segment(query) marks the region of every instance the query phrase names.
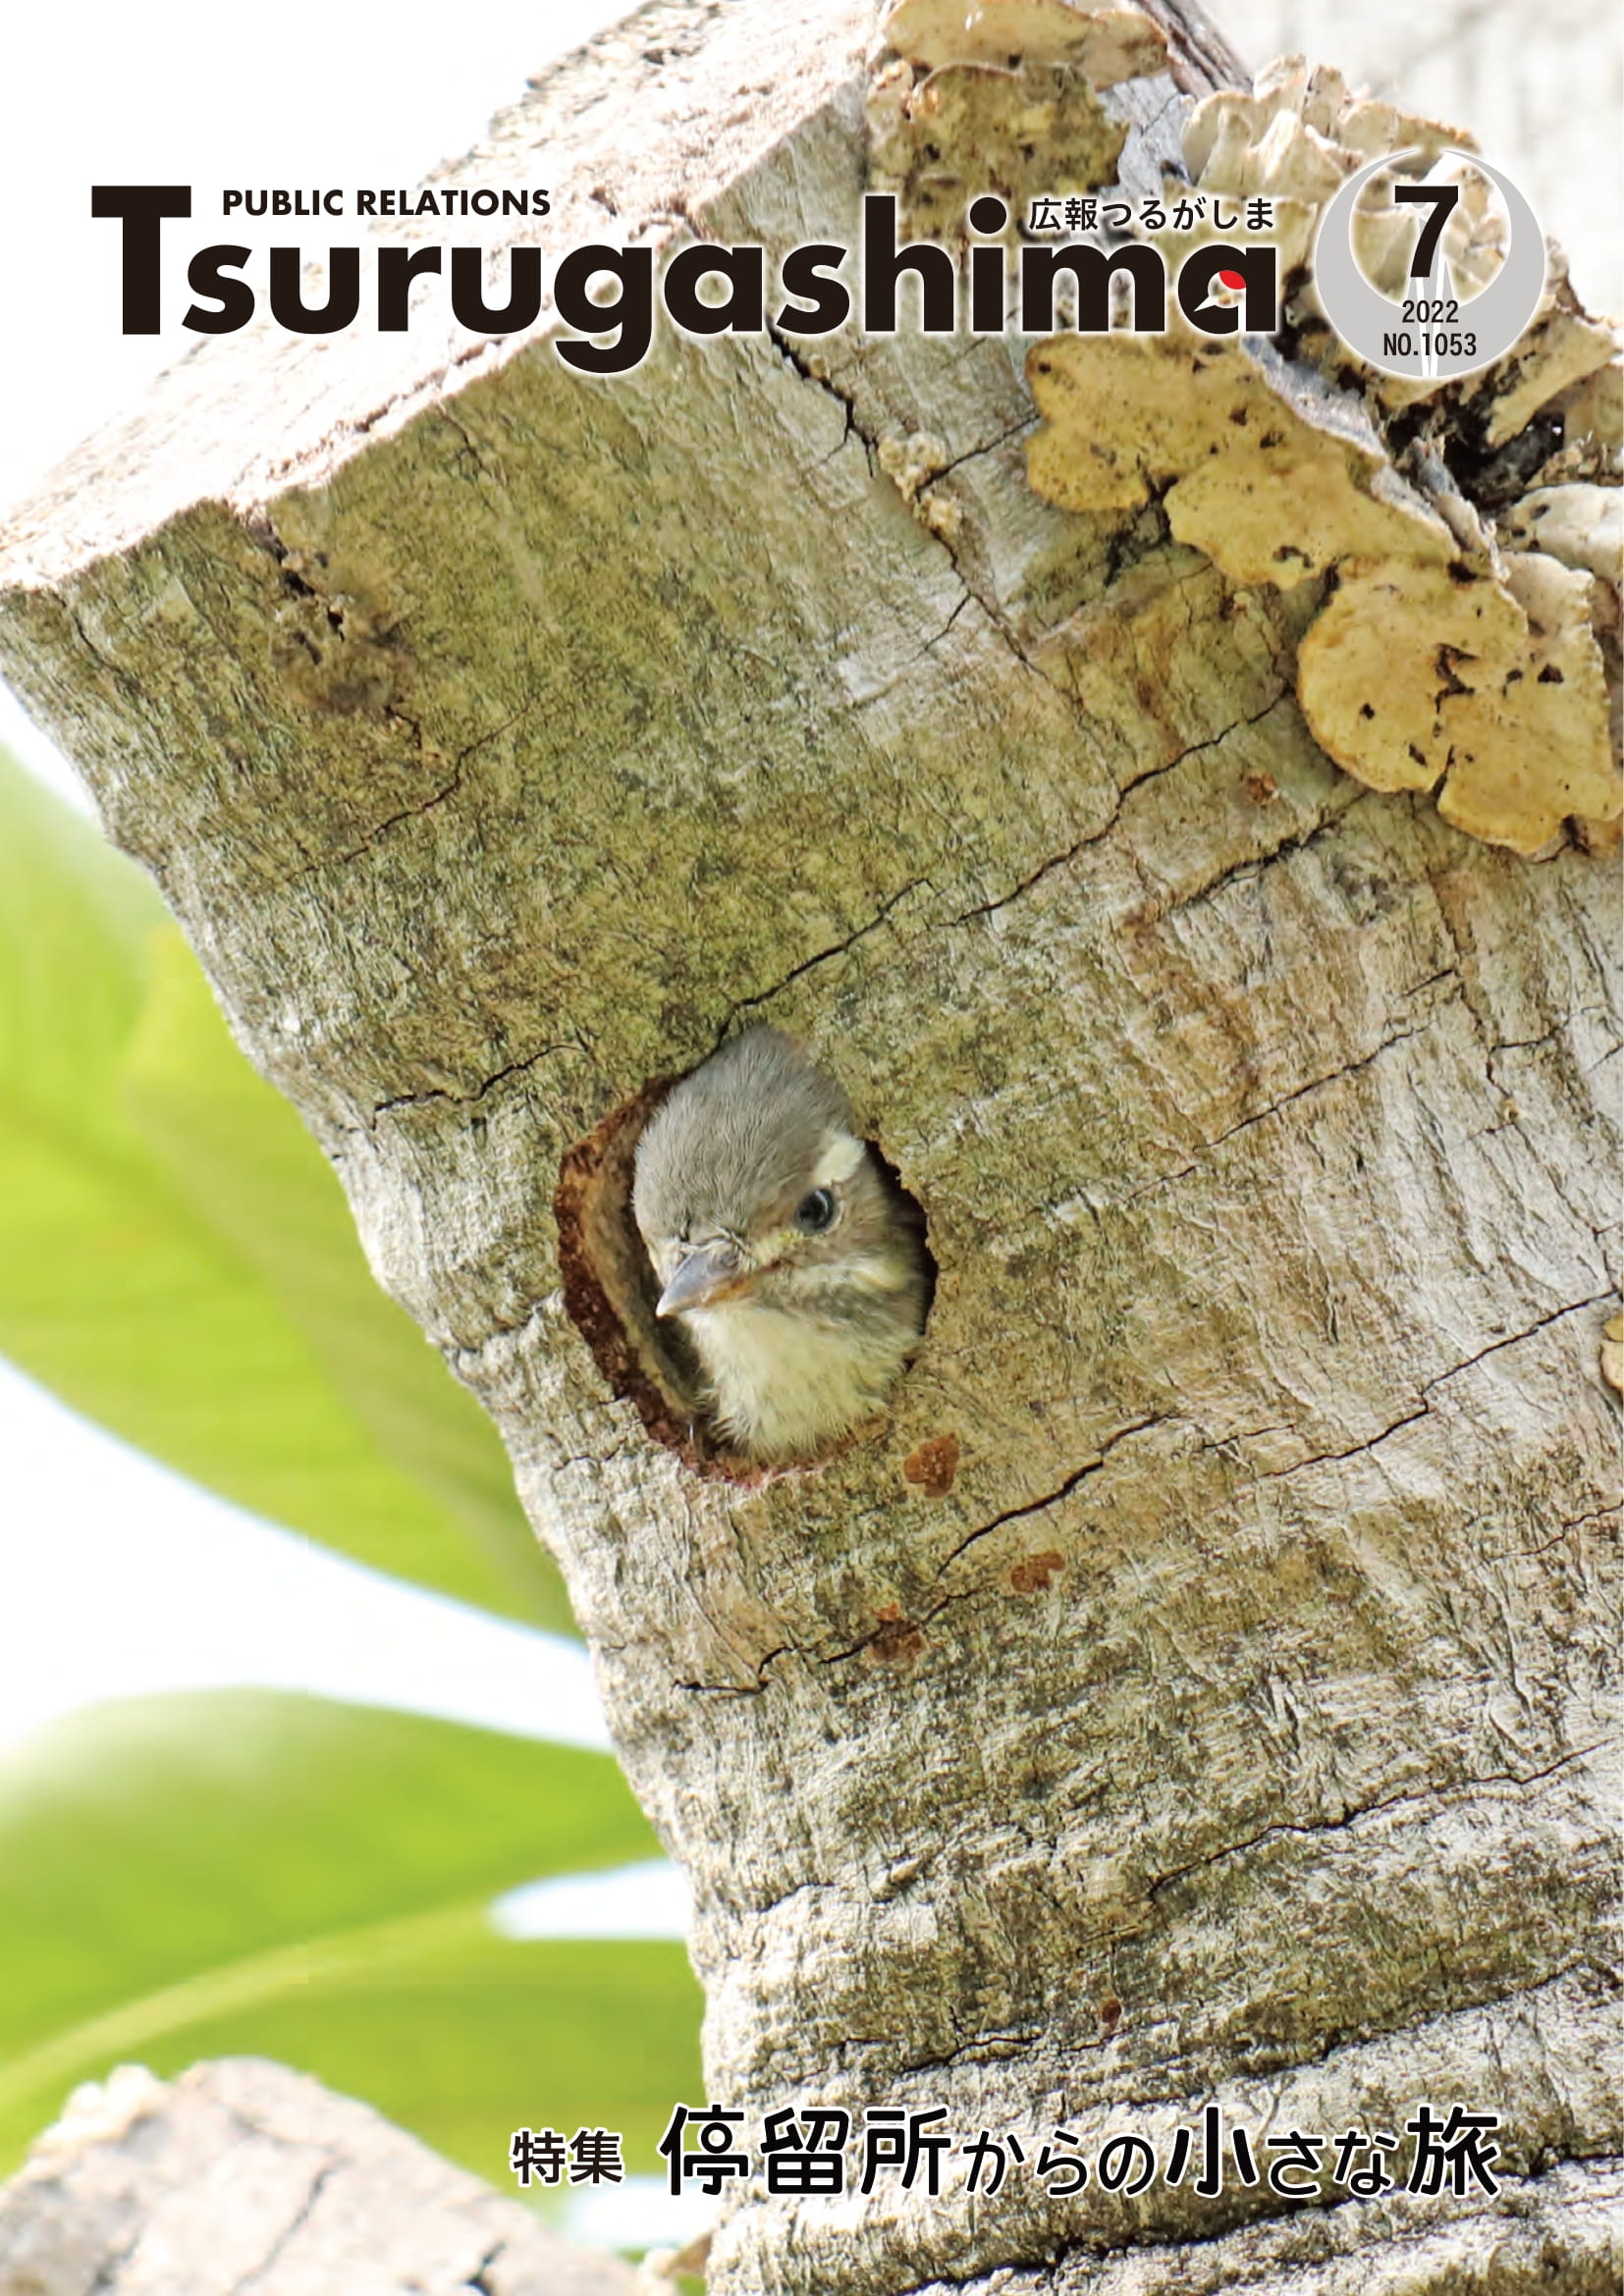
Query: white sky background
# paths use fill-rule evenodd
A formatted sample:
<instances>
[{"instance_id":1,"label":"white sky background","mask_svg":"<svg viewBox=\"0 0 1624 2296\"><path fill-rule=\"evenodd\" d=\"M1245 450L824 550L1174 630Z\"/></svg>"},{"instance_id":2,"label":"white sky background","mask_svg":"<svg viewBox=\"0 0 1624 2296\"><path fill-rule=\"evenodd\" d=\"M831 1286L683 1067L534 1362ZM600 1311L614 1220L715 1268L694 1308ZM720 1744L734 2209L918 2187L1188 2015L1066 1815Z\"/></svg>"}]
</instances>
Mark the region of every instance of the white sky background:
<instances>
[{"instance_id":1,"label":"white sky background","mask_svg":"<svg viewBox=\"0 0 1624 2296\"><path fill-rule=\"evenodd\" d=\"M0 1745L49 1718L99 1698L236 1685L280 1688L457 1719L485 1728L604 1750L609 1741L584 1649L385 1576L237 1510L77 1415L9 1364L0 1360L0 1452L7 1521L0 1538Z\"/></svg>"},{"instance_id":2,"label":"white sky background","mask_svg":"<svg viewBox=\"0 0 1624 2296\"><path fill-rule=\"evenodd\" d=\"M194 213L163 227L171 249L187 253L213 240L300 244L312 252L354 239L352 196L345 220L221 218L218 192L227 187L414 187L431 168L474 144L494 111L517 99L529 75L628 12L623 0L503 0L421 14L343 6L308 15L201 0L88 0L88 5L19 5L0 43L0 214L5 220L4 365L0 369L0 506L14 502L83 438L133 403L147 379L199 340L178 324L189 298L181 263L167 264L163 336L121 336L120 225L90 218L90 184L190 184ZM248 273L262 295L263 262ZM539 158L535 187L548 184Z\"/></svg>"}]
</instances>

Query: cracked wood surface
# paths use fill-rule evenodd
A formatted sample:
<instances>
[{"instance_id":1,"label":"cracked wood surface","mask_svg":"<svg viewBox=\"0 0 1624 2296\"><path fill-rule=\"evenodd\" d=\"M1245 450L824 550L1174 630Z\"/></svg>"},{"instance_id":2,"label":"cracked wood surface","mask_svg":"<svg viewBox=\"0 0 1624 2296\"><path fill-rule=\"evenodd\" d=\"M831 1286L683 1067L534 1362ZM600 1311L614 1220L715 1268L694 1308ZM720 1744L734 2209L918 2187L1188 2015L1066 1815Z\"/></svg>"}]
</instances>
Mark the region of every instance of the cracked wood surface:
<instances>
[{"instance_id":1,"label":"cracked wood surface","mask_svg":"<svg viewBox=\"0 0 1624 2296\"><path fill-rule=\"evenodd\" d=\"M6 669L86 771L115 833L160 875L252 1057L301 1108L342 1173L374 1265L498 1419L534 1522L565 1569L628 1775L695 1887L711 2095L755 2113L800 2102L946 2105L952 2129L1171 2130L1212 2099L1250 2127L1400 2126L1423 2096L1502 2113L1507 2203L1286 2206L1267 2190L982 2198L752 2201L722 2231L711 2268L718 2296L1216 2286L1442 2287L1448 2257L1548 2254L1579 2289L1595 2264L1595 2158L1620 2142L1605 2065L1616 1419L1596 1366L1616 1234L1616 884L1576 851L1537 868L1459 836L1421 799L1361 789L1314 747L1292 697L1294 646L1318 593L1234 589L1159 515L1061 512L1026 487L1021 443L1034 422L1016 340L677 341L614 383L568 374L540 333L429 374L418 336L379 341L213 347L180 370L135 434L17 521L0 619ZM886 1426L812 1474L701 1480L609 1386L565 1307L553 1208L561 1157L644 1085L699 1059L746 1012L804 1034L927 1212L940 1281L926 1344ZM724 240L854 240L863 179L859 15L688 7L655 118L608 128L578 98L622 69L588 57L493 146L574 152L546 243L602 236L605 152L656 213ZM1139 138L1167 134L1165 81L1127 102ZM645 85L652 46L625 37L623 76ZM196 460L153 453L185 423Z\"/></svg>"},{"instance_id":2,"label":"cracked wood surface","mask_svg":"<svg viewBox=\"0 0 1624 2296\"><path fill-rule=\"evenodd\" d=\"M634 2274L619 2259L577 2251L542 2226L532 2212L448 2163L363 2106L281 2066L244 2057L198 2065L169 2085L131 2065L77 2094L69 2113L38 2142L26 2167L0 2190L0 2296L634 2296Z\"/></svg>"}]
</instances>

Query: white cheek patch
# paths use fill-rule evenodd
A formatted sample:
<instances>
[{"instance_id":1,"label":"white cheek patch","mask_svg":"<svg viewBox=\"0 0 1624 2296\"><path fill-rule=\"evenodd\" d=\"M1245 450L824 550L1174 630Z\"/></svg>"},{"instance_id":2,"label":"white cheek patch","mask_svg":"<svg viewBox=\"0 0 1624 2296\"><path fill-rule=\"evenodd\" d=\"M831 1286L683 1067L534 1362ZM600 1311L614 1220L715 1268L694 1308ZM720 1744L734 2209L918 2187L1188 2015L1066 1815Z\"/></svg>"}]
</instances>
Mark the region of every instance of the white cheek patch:
<instances>
[{"instance_id":1,"label":"white cheek patch","mask_svg":"<svg viewBox=\"0 0 1624 2296\"><path fill-rule=\"evenodd\" d=\"M849 1179L862 1163L866 1150L864 1144L842 1130L828 1135L811 1180L815 1188L833 1187Z\"/></svg>"}]
</instances>

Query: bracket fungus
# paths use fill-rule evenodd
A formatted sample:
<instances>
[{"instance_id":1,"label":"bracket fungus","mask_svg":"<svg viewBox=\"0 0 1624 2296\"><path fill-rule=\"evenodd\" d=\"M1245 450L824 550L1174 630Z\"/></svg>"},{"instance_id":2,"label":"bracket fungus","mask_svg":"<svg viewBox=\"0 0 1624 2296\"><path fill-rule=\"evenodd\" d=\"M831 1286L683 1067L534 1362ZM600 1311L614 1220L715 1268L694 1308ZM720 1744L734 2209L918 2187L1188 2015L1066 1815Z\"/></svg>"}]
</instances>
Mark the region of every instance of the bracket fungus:
<instances>
[{"instance_id":1,"label":"bracket fungus","mask_svg":"<svg viewBox=\"0 0 1624 2296\"><path fill-rule=\"evenodd\" d=\"M1090 510L1138 507L1166 486L1164 504L1173 537L1200 549L1235 582L1294 585L1351 554L1441 563L1454 548L1450 531L1421 496L1396 476L1359 400L1331 393L1318 376L1291 368L1269 349L1236 348L1172 325L1162 337L1067 336L1045 340L1028 354L1027 373L1044 425L1028 444L1028 477L1037 493L1064 507Z\"/></svg>"},{"instance_id":2,"label":"bracket fungus","mask_svg":"<svg viewBox=\"0 0 1624 2296\"><path fill-rule=\"evenodd\" d=\"M870 89L871 188L896 193L906 228L912 236L948 240L961 231L966 203L981 190L995 189L1019 212L1041 192L1081 190L1110 181L1125 141L1126 127L1109 118L1089 80L1064 66L1024 64L1013 70L977 64L947 66L915 85L910 66L901 62L877 77Z\"/></svg>"},{"instance_id":3,"label":"bracket fungus","mask_svg":"<svg viewBox=\"0 0 1624 2296\"><path fill-rule=\"evenodd\" d=\"M1599 1363L1602 1376L1615 1391L1624 1396L1624 1315L1614 1313L1605 1324L1599 1352Z\"/></svg>"},{"instance_id":4,"label":"bracket fungus","mask_svg":"<svg viewBox=\"0 0 1624 2296\"><path fill-rule=\"evenodd\" d=\"M915 235L950 240L961 232L966 203L979 192L998 191L1019 212L1035 195L1088 190L1112 181L1128 131L1102 103L1097 90L1166 69L1165 38L1151 19L1130 8L1088 13L1054 0L902 0L880 27L881 50L892 52L871 77L868 98L871 188L896 192L906 227Z\"/></svg>"},{"instance_id":5,"label":"bracket fungus","mask_svg":"<svg viewBox=\"0 0 1624 2296\"><path fill-rule=\"evenodd\" d=\"M1618 455L1613 334L1584 314L1552 246L1540 310L1515 348L1480 374L1405 378L1376 372L1331 332L1315 293L1310 260L1321 213L1352 176L1390 156L1351 225L1360 268L1389 295L1407 291L1416 223L1389 195L1396 174L1453 182L1459 195L1440 238L1441 258L1467 310L1505 257L1505 216L1466 131L1350 91L1340 73L1289 55L1265 70L1249 93L1226 87L1185 106L1176 167L1164 143L1157 163L1168 204L1192 190L1233 200L1270 199L1282 298L1276 337L1208 334L1178 311L1156 333L1079 324L1032 343L1025 373L1041 421L1024 448L1032 491L1065 511L1163 518L1173 541L1203 553L1233 587L1298 591L1296 687L1308 723L1326 754L1375 789L1435 790L1442 817L1476 837L1541 858L1571 834L1592 851L1610 843L1621 810L1616 749ZM1060 0L896 0L881 25L869 89L870 184L896 192L909 231L950 240L962 237L968 201L991 188L1019 212L1033 195L1110 187L1123 156L1130 105L1098 92L1167 67L1162 30L1135 10L1083 11ZM1135 226L1169 264L1222 234L1203 216L1194 237ZM885 461L917 511L911 441Z\"/></svg>"},{"instance_id":6,"label":"bracket fungus","mask_svg":"<svg viewBox=\"0 0 1624 2296\"><path fill-rule=\"evenodd\" d=\"M908 62L932 71L953 64L1010 65L1015 58L1030 64L1060 64L1076 68L1098 88L1165 70L1168 56L1164 32L1146 14L1131 8L1085 11L1061 0L899 0L883 22L882 36L887 46Z\"/></svg>"},{"instance_id":7,"label":"bracket fungus","mask_svg":"<svg viewBox=\"0 0 1624 2296\"><path fill-rule=\"evenodd\" d=\"M1547 852L1569 817L1603 819L1619 811L1619 787L1608 736L1603 666L1590 624L1591 576L1532 552L1507 562L1503 578L1401 561L1351 566L1299 647L1299 697L1314 738L1339 763L1375 789L1432 789L1441 781L1438 811L1459 828L1531 857Z\"/></svg>"},{"instance_id":8,"label":"bracket fungus","mask_svg":"<svg viewBox=\"0 0 1624 2296\"><path fill-rule=\"evenodd\" d=\"M1157 503L1174 540L1202 551L1232 585L1299 589L1311 614L1316 582L1327 592L1297 652L1297 694L1316 740L1342 767L1378 790L1436 790L1440 814L1464 832L1536 858L1564 842L1564 825L1591 851L1614 843L1621 808L1617 748L1619 503L1614 337L1577 305L1559 250L1550 249L1543 302L1523 341L1491 368L1464 378L1402 378L1374 373L1328 330L1308 268L1321 208L1358 169L1396 151L1407 174L1429 167L1461 189L1441 243L1458 293L1468 298L1492 276L1503 252L1503 222L1488 182L1460 154L1476 148L1463 131L1350 94L1340 74L1289 56L1263 73L1252 95L1225 89L1192 106L1181 135L1187 182L1168 176L1164 188L1271 198L1286 293L1279 338L1205 338L1176 317L1162 335L1056 333L1029 349L1026 374L1043 423L1027 444L1027 476L1036 493L1067 510L1127 513ZM1355 243L1366 274L1396 295L1406 285L1415 223L1384 200L1355 214Z\"/></svg>"},{"instance_id":9,"label":"bracket fungus","mask_svg":"<svg viewBox=\"0 0 1624 2296\"><path fill-rule=\"evenodd\" d=\"M1429 164L1448 148L1476 150L1475 140L1466 131L1401 111L1391 104L1350 95L1341 73L1289 54L1260 73L1251 95L1224 89L1196 104L1183 127L1182 149L1187 174L1197 190L1236 197L1267 196L1274 201L1274 235L1286 274L1306 265L1321 208L1358 168L1390 152L1413 149ZM1360 263L1375 283L1396 285L1403 275L1413 235L1413 223L1372 203L1358 213L1355 237ZM1469 218L1463 209L1452 219L1444 252L1460 262L1480 218L1477 204Z\"/></svg>"},{"instance_id":10,"label":"bracket fungus","mask_svg":"<svg viewBox=\"0 0 1624 2296\"><path fill-rule=\"evenodd\" d=\"M1306 270L1322 207L1356 170L1390 153L1412 152L1402 171L1456 186L1460 197L1441 237L1440 253L1458 295L1468 299L1489 281L1503 253L1503 215L1486 180L1467 163L1446 155L1477 150L1476 138L1462 129L1350 93L1341 73L1292 54L1260 74L1252 96L1222 90L1195 106L1185 125L1182 146L1186 169L1197 189L1235 196L1266 195L1275 199L1275 233L1285 273ZM1465 382L1382 375L1365 366L1329 330L1310 280L1303 282L1292 316L1302 331L1303 350L1335 368L1355 371L1381 403L1397 408L1449 394L1472 402L1489 446L1504 445L1554 395L1604 365L1616 348L1610 332L1584 314L1568 283L1564 261L1553 248L1542 307L1521 343L1496 365ZM1414 235L1414 221L1394 209L1379 176L1354 218L1354 247L1365 276L1390 296L1405 290Z\"/></svg>"},{"instance_id":11,"label":"bracket fungus","mask_svg":"<svg viewBox=\"0 0 1624 2296\"><path fill-rule=\"evenodd\" d=\"M1523 497L1501 521L1503 535L1517 548L1537 550L1570 568L1587 571L1617 592L1624 556L1624 490L1586 482L1536 489Z\"/></svg>"}]
</instances>

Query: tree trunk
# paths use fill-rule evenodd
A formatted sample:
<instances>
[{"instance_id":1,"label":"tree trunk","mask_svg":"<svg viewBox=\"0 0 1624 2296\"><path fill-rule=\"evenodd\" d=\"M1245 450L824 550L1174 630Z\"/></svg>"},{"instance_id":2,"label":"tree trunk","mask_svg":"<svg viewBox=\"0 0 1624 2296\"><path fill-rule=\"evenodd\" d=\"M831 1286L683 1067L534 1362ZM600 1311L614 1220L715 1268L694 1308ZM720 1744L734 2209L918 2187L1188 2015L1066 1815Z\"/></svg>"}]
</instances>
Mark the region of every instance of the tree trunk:
<instances>
[{"instance_id":1,"label":"tree trunk","mask_svg":"<svg viewBox=\"0 0 1624 2296\"><path fill-rule=\"evenodd\" d=\"M1609 2285L1601 2158L1618 2150L1603 1931L1613 1894L1607 1575L1616 1427L1597 1358L1611 1300L1614 875L1574 847L1537 864L1449 828L1427 794L1367 789L1315 745L1299 704L1297 643L1327 589L1237 582L1145 508L1060 509L1027 483L1034 411L1012 337L656 338L635 373L594 382L559 362L551 325L465 352L433 306L405 334L309 342L256 330L186 361L124 439L92 445L10 532L0 661L92 782L112 833L157 872L252 1059L297 1102L341 1171L374 1265L499 1421L535 1525L564 1568L630 1781L695 1888L710 2097L746 2114L823 2104L866 2108L943 2109L953 2139L1014 2131L1026 2154L996 2195L879 2179L841 2200L734 2195L711 2264L717 2296L921 2291L1586 2289ZM706 1452L638 1286L626 1152L658 1086L755 1017L809 1041L926 1214L939 1279L925 1345L888 1418L816 1469L752 1478ZM460 172L554 187L542 243L745 241L859 240L866 8L658 4L546 79ZM1421 2101L1499 2115L1499 2192L1403 2191ZM1271 2135L1394 2131L1394 2192L1362 2200L1320 2170L1305 2201L1271 2188ZM1164 78L1104 99L1132 128L1121 181L1178 147ZM1251 2134L1261 2179L1197 2190L1207 2106ZM1164 2171L1134 2196L1100 2174L1102 2146L1135 2130ZM1060 2127L1096 2169L1071 2198L1036 2171ZM1216 49L1174 37L1186 85Z\"/></svg>"}]
</instances>

